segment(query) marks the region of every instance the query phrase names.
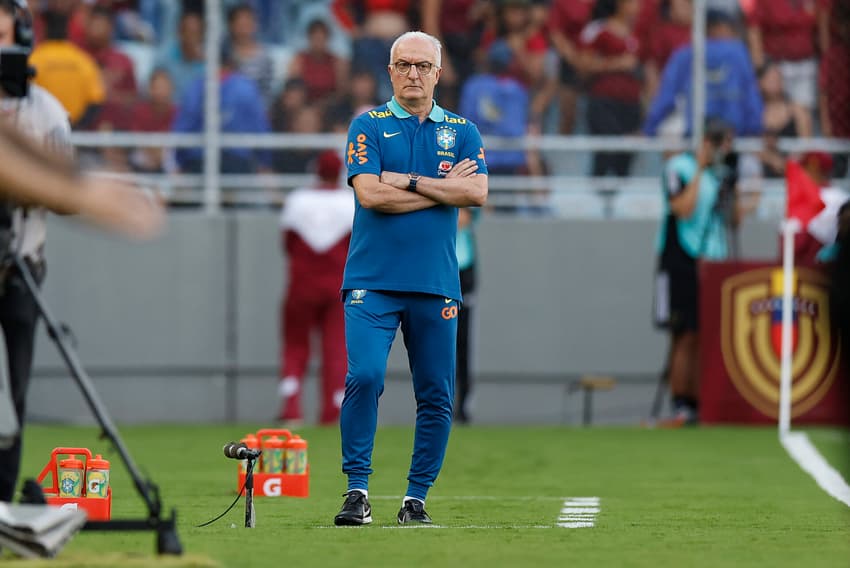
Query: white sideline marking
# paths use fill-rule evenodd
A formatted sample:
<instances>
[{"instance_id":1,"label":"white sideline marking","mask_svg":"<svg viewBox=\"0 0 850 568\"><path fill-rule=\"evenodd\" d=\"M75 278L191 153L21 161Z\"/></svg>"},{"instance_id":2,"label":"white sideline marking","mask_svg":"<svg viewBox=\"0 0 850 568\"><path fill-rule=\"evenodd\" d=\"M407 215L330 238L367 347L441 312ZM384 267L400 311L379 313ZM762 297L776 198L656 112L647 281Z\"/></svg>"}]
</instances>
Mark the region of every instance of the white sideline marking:
<instances>
[{"instance_id":1,"label":"white sideline marking","mask_svg":"<svg viewBox=\"0 0 850 568\"><path fill-rule=\"evenodd\" d=\"M781 436L780 440L783 446L789 454L805 472L812 476L820 487L828 494L846 505L850 506L850 488L839 472L832 467L818 451L804 432L790 432Z\"/></svg>"},{"instance_id":2,"label":"white sideline marking","mask_svg":"<svg viewBox=\"0 0 850 568\"><path fill-rule=\"evenodd\" d=\"M600 503L601 501L599 497L572 497L564 500L556 526L562 528L591 528L595 526L596 515L601 511Z\"/></svg>"}]
</instances>

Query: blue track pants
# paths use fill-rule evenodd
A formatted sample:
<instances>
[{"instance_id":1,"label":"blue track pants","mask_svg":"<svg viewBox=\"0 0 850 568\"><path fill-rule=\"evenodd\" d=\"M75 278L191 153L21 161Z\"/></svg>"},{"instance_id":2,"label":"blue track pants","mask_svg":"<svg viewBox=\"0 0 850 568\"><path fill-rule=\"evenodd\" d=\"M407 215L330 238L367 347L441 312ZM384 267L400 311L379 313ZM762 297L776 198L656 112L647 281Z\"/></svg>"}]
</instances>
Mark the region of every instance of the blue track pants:
<instances>
[{"instance_id":1,"label":"blue track pants","mask_svg":"<svg viewBox=\"0 0 850 568\"><path fill-rule=\"evenodd\" d=\"M424 500L442 466L451 426L454 395L458 302L441 296L422 294L353 290L347 290L344 296L345 324L348 365L340 421L344 473L348 476L348 489L368 489L368 477L372 472L371 461L378 416L378 401L383 391L387 360L397 329L401 327L408 356L417 408L414 445L406 495Z\"/></svg>"}]
</instances>

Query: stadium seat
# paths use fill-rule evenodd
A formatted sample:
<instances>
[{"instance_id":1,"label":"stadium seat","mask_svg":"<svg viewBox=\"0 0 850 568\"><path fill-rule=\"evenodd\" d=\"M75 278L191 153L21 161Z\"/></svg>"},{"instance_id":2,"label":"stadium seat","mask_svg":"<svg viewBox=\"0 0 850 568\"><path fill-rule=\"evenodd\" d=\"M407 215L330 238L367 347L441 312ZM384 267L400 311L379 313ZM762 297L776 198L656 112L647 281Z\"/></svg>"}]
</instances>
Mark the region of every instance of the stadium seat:
<instances>
[{"instance_id":1,"label":"stadium seat","mask_svg":"<svg viewBox=\"0 0 850 568\"><path fill-rule=\"evenodd\" d=\"M628 188L620 193L613 199L612 208L613 217L617 219L656 219L660 218L662 205L660 190L652 191L648 191L635 187L633 188Z\"/></svg>"},{"instance_id":2,"label":"stadium seat","mask_svg":"<svg viewBox=\"0 0 850 568\"><path fill-rule=\"evenodd\" d=\"M603 199L592 193L579 193L575 192L567 193L562 193L554 192L552 198L552 204L557 216L561 218L603 219L605 216Z\"/></svg>"}]
</instances>

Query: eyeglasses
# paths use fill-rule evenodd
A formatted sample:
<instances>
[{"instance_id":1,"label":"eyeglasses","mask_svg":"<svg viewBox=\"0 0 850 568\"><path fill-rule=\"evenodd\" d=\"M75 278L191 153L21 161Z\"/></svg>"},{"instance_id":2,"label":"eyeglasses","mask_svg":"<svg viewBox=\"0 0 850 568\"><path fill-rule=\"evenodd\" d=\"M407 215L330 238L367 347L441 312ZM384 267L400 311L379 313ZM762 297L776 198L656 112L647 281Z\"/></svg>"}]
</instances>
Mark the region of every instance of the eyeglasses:
<instances>
[{"instance_id":1,"label":"eyeglasses","mask_svg":"<svg viewBox=\"0 0 850 568\"><path fill-rule=\"evenodd\" d=\"M427 76L431 73L435 66L435 65L430 62L426 61L413 63L405 61L399 61L393 64L393 67L398 75L408 75L412 67L416 67L417 71L420 76Z\"/></svg>"}]
</instances>

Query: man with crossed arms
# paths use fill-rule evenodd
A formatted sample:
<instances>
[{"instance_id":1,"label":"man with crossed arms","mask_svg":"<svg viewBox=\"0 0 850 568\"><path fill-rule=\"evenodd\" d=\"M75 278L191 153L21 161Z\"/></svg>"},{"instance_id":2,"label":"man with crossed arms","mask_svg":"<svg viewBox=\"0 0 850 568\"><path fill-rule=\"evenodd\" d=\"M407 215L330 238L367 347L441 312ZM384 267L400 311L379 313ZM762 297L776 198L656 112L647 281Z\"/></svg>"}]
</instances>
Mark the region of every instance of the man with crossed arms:
<instances>
[{"instance_id":1,"label":"man with crossed arms","mask_svg":"<svg viewBox=\"0 0 850 568\"><path fill-rule=\"evenodd\" d=\"M351 124L346 151L349 183L355 189L356 201L352 238L342 288L344 303L348 368L340 421L344 473L349 477L343 506L335 519L335 525L364 525L372 521L368 495L368 481L377 422L378 401L383 389L388 354L399 325L407 349L417 407L414 445L407 490L398 517L399 524L432 522L424 507L427 492L441 469L451 426L454 394L457 317L461 299L455 244L459 207L480 206L486 202L488 187L484 149L476 125L438 106L432 97L441 73L441 44L436 38L421 32L406 32L393 43L388 68L394 95L389 102L356 118Z\"/></svg>"}]
</instances>

